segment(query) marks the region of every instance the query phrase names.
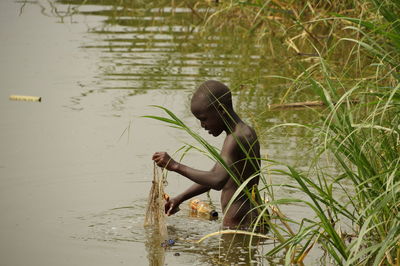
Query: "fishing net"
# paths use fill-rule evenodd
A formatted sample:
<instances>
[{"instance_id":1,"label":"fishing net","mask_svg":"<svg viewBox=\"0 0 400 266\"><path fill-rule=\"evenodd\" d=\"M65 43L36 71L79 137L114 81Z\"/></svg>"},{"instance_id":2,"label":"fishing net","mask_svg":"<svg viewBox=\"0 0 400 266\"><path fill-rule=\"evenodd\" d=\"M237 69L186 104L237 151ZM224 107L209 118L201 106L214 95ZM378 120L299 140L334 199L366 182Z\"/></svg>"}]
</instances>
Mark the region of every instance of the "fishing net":
<instances>
[{"instance_id":1,"label":"fishing net","mask_svg":"<svg viewBox=\"0 0 400 266\"><path fill-rule=\"evenodd\" d=\"M161 238L166 239L167 237L167 231L165 218L164 207L164 187L166 184L166 178L158 167L154 163L153 170L153 177L152 186L149 194L146 212L144 225L146 227L150 227L160 234Z\"/></svg>"}]
</instances>

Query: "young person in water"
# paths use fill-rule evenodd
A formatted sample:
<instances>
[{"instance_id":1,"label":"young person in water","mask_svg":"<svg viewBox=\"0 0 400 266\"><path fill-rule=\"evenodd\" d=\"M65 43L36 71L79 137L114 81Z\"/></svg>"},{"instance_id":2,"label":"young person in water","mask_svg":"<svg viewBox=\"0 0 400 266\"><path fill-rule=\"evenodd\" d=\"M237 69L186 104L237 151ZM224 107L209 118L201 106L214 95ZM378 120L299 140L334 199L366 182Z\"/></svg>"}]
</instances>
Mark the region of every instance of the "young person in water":
<instances>
[{"instance_id":1,"label":"young person in water","mask_svg":"<svg viewBox=\"0 0 400 266\"><path fill-rule=\"evenodd\" d=\"M231 93L227 86L217 81L209 80L200 85L194 93L191 100L191 111L196 118L200 121L202 127L210 134L216 137L225 131L226 135L221 152L221 156L239 181L242 182L248 178L254 176L247 186L249 189L259 181L259 177L255 176L259 171L260 163L258 158L260 158L260 148L255 130L242 121L233 108ZM221 164L217 162L209 171L197 170L175 161L165 152L155 152L152 158L158 166L162 167L180 174L189 179L195 183L182 193L170 199L165 204L165 211L167 215L171 215L177 212L181 203L193 197L213 189L222 191L221 196L221 205L224 213L223 224L224 228L248 228L257 215L256 211L252 210L252 206L248 198L242 193L236 199L231 206L227 209L230 200L238 188L237 184Z\"/></svg>"}]
</instances>

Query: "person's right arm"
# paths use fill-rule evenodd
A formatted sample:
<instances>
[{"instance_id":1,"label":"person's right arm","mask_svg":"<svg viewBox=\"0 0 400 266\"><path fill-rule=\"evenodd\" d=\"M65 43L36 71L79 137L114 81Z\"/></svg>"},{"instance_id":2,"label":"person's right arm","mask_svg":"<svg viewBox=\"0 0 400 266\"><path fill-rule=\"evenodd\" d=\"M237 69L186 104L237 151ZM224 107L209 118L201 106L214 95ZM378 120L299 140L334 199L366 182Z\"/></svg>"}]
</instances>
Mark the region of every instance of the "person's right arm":
<instances>
[{"instance_id":1,"label":"person's right arm","mask_svg":"<svg viewBox=\"0 0 400 266\"><path fill-rule=\"evenodd\" d=\"M217 190L222 190L224 186L230 178L230 175L223 165L218 162L216 162L212 169L208 171L198 170L188 166L180 163L172 159L168 153L164 152L155 152L152 158L158 166L174 172L178 173L183 176L198 184ZM228 166L233 165L237 158L239 157L240 153L237 142L238 142L233 135L228 135L225 140L221 151L220 156Z\"/></svg>"},{"instance_id":2,"label":"person's right arm","mask_svg":"<svg viewBox=\"0 0 400 266\"><path fill-rule=\"evenodd\" d=\"M210 187L198 184L195 183L186 190L180 194L173 198L172 198L165 203L165 213L169 216L175 213L179 210L178 208L181 203L191 198L206 192L210 190Z\"/></svg>"}]
</instances>

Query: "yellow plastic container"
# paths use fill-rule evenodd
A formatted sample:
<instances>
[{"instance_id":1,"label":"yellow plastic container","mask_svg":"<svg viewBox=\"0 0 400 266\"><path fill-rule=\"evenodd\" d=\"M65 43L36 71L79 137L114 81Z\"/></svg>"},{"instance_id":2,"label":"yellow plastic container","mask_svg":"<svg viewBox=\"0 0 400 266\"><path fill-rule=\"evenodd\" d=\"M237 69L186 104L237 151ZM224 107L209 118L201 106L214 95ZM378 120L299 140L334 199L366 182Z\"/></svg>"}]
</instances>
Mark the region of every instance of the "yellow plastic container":
<instances>
[{"instance_id":1,"label":"yellow plastic container","mask_svg":"<svg viewBox=\"0 0 400 266\"><path fill-rule=\"evenodd\" d=\"M197 214L209 216L210 218L214 218L214 219L218 217L218 212L215 211L217 210L212 209L210 205L205 202L198 199L194 199L189 202L189 206L193 212L197 213Z\"/></svg>"}]
</instances>

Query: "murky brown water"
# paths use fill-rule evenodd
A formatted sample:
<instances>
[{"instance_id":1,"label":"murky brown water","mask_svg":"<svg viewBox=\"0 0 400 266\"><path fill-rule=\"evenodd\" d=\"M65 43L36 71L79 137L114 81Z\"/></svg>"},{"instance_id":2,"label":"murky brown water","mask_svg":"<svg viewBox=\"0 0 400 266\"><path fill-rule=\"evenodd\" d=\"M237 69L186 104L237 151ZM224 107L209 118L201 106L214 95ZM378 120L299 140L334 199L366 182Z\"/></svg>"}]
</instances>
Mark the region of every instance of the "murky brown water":
<instances>
[{"instance_id":1,"label":"murky brown water","mask_svg":"<svg viewBox=\"0 0 400 266\"><path fill-rule=\"evenodd\" d=\"M188 100L194 88L206 79L218 79L228 84L234 91L236 106L242 116L257 129L263 146L262 154L274 160L301 166L307 166L307 159L303 154L311 147L303 129L282 129L267 131L272 126L282 123L311 121L312 113L303 111L267 112L266 104L278 102L287 84L268 77L268 75L291 75L292 69L286 63L291 57L277 42L273 55L264 45L244 40L227 32L216 32L213 38L203 38L196 26L199 22L198 16L185 6L170 8L170 2L123 1L123 6L112 1L78 0L40 1L0 1L0 8L0 137L0 265L154 265L160 255L159 243L143 227L144 210L152 176L151 153L163 150L173 153L186 142L194 143L186 134L140 116L159 113L149 105L155 104L167 107L200 132L200 128L189 112ZM234 264L254 262L268 264L262 256L272 243L254 250L255 254L250 258L241 246L225 257L219 241L214 238L199 246L190 242L219 229L220 222L191 219L184 209L178 215L168 218L170 237L177 239L177 245L165 251L165 262L169 265L201 265L221 262ZM169 174L167 192L173 195L185 189L190 183L180 176ZM190 153L184 158L185 162L197 168L209 168L213 163L197 153ZM8 100L10 94L36 95L44 98L42 103L16 102ZM293 217L303 217L305 211L297 207L288 209ZM202 132L207 140L219 147L222 138L212 139ZM275 192L290 196L292 191L278 188ZM212 192L211 196L218 208L218 192ZM275 183L292 182L281 177L276 177Z\"/></svg>"}]
</instances>

